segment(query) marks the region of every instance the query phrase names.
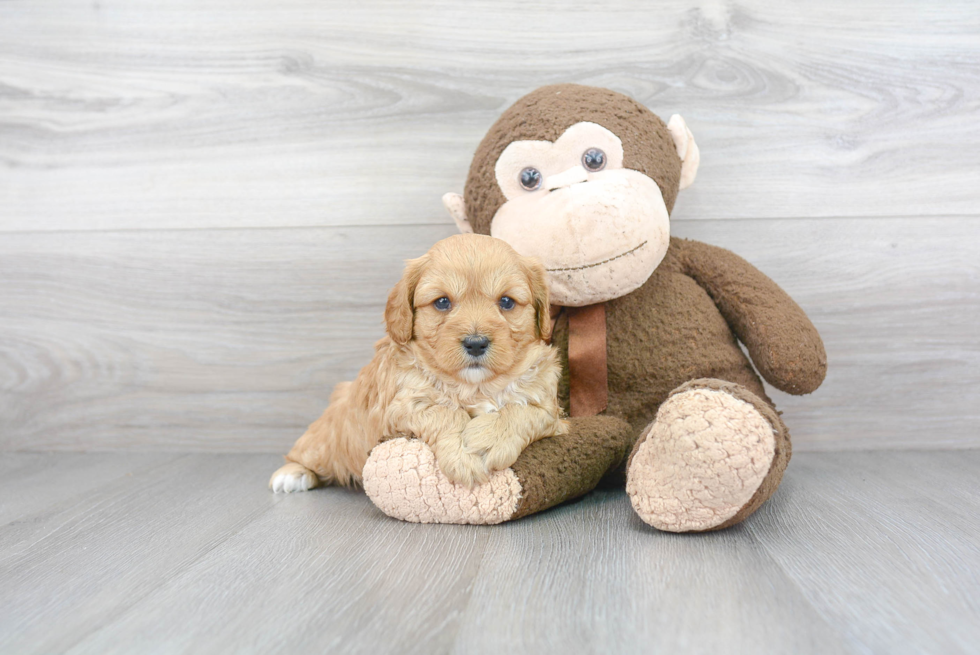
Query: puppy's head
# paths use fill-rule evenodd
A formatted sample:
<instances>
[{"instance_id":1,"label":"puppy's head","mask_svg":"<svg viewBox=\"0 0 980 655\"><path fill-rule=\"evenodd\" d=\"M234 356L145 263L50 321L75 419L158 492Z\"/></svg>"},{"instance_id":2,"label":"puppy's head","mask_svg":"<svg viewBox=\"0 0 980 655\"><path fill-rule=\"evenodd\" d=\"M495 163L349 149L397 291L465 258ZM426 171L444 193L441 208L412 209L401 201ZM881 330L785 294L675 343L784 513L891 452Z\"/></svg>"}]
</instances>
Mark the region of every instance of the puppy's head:
<instances>
[{"instance_id":1,"label":"puppy's head","mask_svg":"<svg viewBox=\"0 0 980 655\"><path fill-rule=\"evenodd\" d=\"M385 316L388 334L393 341L403 345L410 344L423 365L442 379L474 384L508 374L522 362L529 346L550 338L551 326L545 269L537 260L520 256L506 242L483 235L462 234L439 241L424 257L408 261L403 277L389 295Z\"/></svg>"}]
</instances>

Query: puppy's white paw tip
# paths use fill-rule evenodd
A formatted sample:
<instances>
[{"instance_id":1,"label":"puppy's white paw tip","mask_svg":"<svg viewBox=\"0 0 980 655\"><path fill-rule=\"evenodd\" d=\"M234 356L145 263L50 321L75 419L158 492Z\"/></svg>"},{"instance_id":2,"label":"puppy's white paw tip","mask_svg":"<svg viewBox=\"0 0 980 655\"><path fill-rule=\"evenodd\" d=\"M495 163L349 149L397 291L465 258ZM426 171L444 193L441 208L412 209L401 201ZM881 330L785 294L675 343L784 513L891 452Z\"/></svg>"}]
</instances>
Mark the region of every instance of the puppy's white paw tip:
<instances>
[{"instance_id":1,"label":"puppy's white paw tip","mask_svg":"<svg viewBox=\"0 0 980 655\"><path fill-rule=\"evenodd\" d=\"M293 470L279 470L273 476L269 486L274 493L290 493L307 491L315 486L315 482L312 473L306 470L298 471L293 468ZM290 468L288 465L282 469Z\"/></svg>"}]
</instances>

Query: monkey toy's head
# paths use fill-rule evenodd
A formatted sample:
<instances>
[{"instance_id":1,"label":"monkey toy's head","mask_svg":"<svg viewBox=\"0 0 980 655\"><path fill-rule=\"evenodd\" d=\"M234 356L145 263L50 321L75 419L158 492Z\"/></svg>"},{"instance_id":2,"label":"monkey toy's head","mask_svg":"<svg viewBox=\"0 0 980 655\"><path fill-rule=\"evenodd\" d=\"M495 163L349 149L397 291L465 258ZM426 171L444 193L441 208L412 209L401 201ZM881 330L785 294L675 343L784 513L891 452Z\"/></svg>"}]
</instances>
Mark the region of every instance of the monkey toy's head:
<instances>
[{"instance_id":1,"label":"monkey toy's head","mask_svg":"<svg viewBox=\"0 0 980 655\"><path fill-rule=\"evenodd\" d=\"M543 87L522 98L502 114L484 138L473 159L463 195L447 194L442 199L462 231L488 234L506 241L520 254L538 257L548 271L553 303L568 306L585 306L625 295L643 284L663 259L669 243L669 216L678 192L694 181L700 153L682 118L675 114L667 124L633 99L610 90L568 84Z\"/></svg>"}]
</instances>

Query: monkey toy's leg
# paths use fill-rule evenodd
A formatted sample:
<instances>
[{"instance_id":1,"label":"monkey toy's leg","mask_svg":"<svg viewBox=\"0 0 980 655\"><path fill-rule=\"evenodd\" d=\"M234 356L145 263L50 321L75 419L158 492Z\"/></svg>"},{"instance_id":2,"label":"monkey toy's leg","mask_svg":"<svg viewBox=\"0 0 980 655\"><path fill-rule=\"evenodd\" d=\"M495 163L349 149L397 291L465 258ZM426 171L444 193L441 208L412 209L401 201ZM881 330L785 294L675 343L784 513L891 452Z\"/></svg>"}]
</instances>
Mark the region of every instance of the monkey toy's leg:
<instances>
[{"instance_id":1,"label":"monkey toy's leg","mask_svg":"<svg viewBox=\"0 0 980 655\"><path fill-rule=\"evenodd\" d=\"M739 523L755 511L777 488L791 455L791 445L787 429L771 406L738 384L714 379L700 379L688 383L675 390L659 408L656 418L644 431L634 446L627 469L627 490L634 508L642 520L660 530L678 532L717 530Z\"/></svg>"},{"instance_id":2,"label":"monkey toy's leg","mask_svg":"<svg viewBox=\"0 0 980 655\"><path fill-rule=\"evenodd\" d=\"M385 514L402 520L425 523L493 524L515 519L543 510L591 491L608 471L622 463L635 439L635 433L627 422L611 417L597 416L570 419L568 434L538 440L525 449L512 467L492 474L489 481L471 489L451 483L440 470L430 449L420 440L399 438L381 443L372 450L363 471L364 488L369 497Z\"/></svg>"}]
</instances>

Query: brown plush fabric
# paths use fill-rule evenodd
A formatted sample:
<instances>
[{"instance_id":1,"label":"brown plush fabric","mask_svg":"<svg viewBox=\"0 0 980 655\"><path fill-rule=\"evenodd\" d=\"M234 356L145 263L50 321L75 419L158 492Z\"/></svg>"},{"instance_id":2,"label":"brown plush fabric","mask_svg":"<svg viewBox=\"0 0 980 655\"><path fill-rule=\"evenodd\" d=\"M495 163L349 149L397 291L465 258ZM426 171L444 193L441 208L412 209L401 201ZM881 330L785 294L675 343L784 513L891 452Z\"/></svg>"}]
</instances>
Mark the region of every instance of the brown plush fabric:
<instances>
[{"instance_id":1,"label":"brown plush fabric","mask_svg":"<svg viewBox=\"0 0 980 655\"><path fill-rule=\"evenodd\" d=\"M664 260L645 284L632 293L607 302L607 347L609 402L606 414L623 418L633 426L636 435L654 419L657 409L673 390L692 379L715 378L737 383L769 402L761 382L739 345L730 327L707 291L688 273L688 253L692 242L673 237ZM567 344L567 325L559 319L553 339L556 344ZM560 394L568 393L560 387Z\"/></svg>"},{"instance_id":2,"label":"brown plush fabric","mask_svg":"<svg viewBox=\"0 0 980 655\"><path fill-rule=\"evenodd\" d=\"M810 393L817 389L825 377L827 366L826 352L818 333L801 308L774 282L743 259L728 250L695 241L685 243L685 272L707 291L735 334L745 345L758 370L767 381L780 390L797 395Z\"/></svg>"},{"instance_id":3,"label":"brown plush fabric","mask_svg":"<svg viewBox=\"0 0 980 655\"><path fill-rule=\"evenodd\" d=\"M594 489L606 472L625 458L635 438L629 424L617 418L604 416L592 416L571 420L569 434L540 440L530 445L511 468L516 473L523 492L514 519L537 512L582 495Z\"/></svg>"},{"instance_id":4,"label":"brown plush fabric","mask_svg":"<svg viewBox=\"0 0 980 655\"><path fill-rule=\"evenodd\" d=\"M606 303L609 406L600 417L618 417L631 425L630 448L656 415L658 407L675 391L706 377L713 380L712 385L726 385L739 398L756 405L777 431L778 460L751 502L725 525L730 525L747 517L777 488L791 451L789 434L772 405L759 378L735 337L735 330L746 343L760 344L774 337L787 347L782 351L776 345L764 371L773 384L791 393L807 393L822 381L827 365L821 340L811 322L793 301L773 282L746 261L725 250L694 241L672 238L666 257L642 288ZM573 477L580 475L556 449L536 453L532 464L526 450L514 467L550 480L558 470ZM564 372L559 388L559 399L564 408L569 408L568 321L565 311L557 316L551 341L559 350ZM545 508L548 504L534 487L525 489L521 507ZM605 480L621 481L626 462L625 456L606 470ZM805 356L781 357L779 352L792 352L792 340L810 347ZM576 439L584 439L591 424L572 418ZM574 480L564 484L582 494L588 490ZM732 316L732 326L720 310L723 306ZM722 260L721 268L712 266L712 256ZM595 477L591 471L581 477L591 483Z\"/></svg>"},{"instance_id":5,"label":"brown plush fabric","mask_svg":"<svg viewBox=\"0 0 980 655\"><path fill-rule=\"evenodd\" d=\"M496 182L494 167L501 153L511 142L519 140L539 140L554 141L571 126L580 122L593 122L614 132L624 144L624 167L641 172L657 182L668 210L672 210L679 187L681 161L665 123L646 107L625 95L606 89L569 84L542 87L521 98L505 111L490 129L479 146L472 161L464 192L466 215L475 233L490 234L491 220L505 199Z\"/></svg>"}]
</instances>

